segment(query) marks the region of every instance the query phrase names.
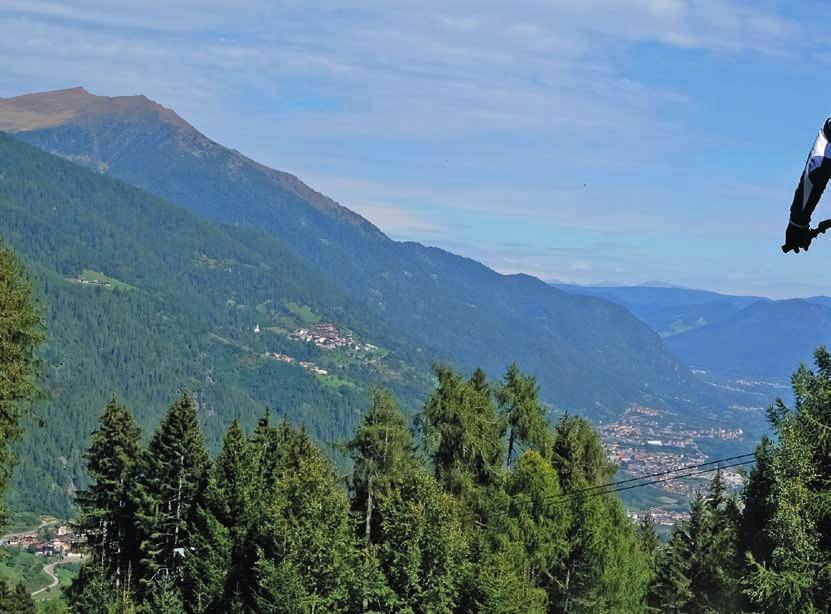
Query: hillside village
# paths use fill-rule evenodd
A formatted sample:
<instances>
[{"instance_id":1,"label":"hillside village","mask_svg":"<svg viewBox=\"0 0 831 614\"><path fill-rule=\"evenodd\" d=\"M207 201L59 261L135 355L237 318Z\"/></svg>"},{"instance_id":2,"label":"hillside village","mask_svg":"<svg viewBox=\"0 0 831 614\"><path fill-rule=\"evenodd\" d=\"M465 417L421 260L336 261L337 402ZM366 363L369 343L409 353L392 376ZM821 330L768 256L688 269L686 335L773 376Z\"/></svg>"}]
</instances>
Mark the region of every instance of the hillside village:
<instances>
[{"instance_id":1,"label":"hillside village","mask_svg":"<svg viewBox=\"0 0 831 614\"><path fill-rule=\"evenodd\" d=\"M366 362L370 362L369 356L380 349L377 346L369 343L357 341L351 331L341 331L335 324L328 322L321 322L309 327L300 327L287 335L291 339L306 343L310 343L320 349L331 351L338 350L345 351L350 357L362 359ZM310 372L319 375L329 375L328 370L311 361L302 361L290 355L280 352L274 352L266 351L265 356L269 358L290 364L296 364ZM258 335L261 330L258 323L254 330Z\"/></svg>"},{"instance_id":2,"label":"hillside village","mask_svg":"<svg viewBox=\"0 0 831 614\"><path fill-rule=\"evenodd\" d=\"M86 541L85 537L76 533L70 525L62 523L52 525L48 524L43 525L37 529L3 536L1 545L6 548L16 549L40 556L49 557L81 557L81 553Z\"/></svg>"}]
</instances>

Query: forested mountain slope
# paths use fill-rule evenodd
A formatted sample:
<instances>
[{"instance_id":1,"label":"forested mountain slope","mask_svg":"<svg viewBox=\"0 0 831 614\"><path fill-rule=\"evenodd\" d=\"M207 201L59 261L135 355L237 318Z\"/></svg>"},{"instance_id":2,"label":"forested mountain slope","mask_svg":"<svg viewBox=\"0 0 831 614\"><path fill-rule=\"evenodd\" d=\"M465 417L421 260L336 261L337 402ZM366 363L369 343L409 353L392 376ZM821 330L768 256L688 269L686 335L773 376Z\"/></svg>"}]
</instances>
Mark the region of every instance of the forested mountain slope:
<instances>
[{"instance_id":1,"label":"forested mountain slope","mask_svg":"<svg viewBox=\"0 0 831 614\"><path fill-rule=\"evenodd\" d=\"M0 128L15 133L18 138L102 172L107 172L209 218L267 232L282 241L291 251L357 301L363 303L379 318L425 345L430 345L464 369L481 366L489 372L500 372L514 359L539 377L544 399L561 407L586 411L595 416L612 414L634 399L691 400L700 403L710 395L666 349L657 335L621 307L600 299L565 293L529 276L503 276L476 262L434 248L392 241L372 224L303 184L295 177L265 167L208 139L171 111L143 97L105 98L78 89L0 100Z\"/></svg>"},{"instance_id":2,"label":"forested mountain slope","mask_svg":"<svg viewBox=\"0 0 831 614\"><path fill-rule=\"evenodd\" d=\"M43 361L46 398L37 406L45 428L32 428L23 446L12 499L29 509L62 511L73 488L81 483L80 458L101 406L114 392L129 401L143 427L157 422L168 400L183 386L196 392L207 440L213 446L232 419L239 416L248 426L267 404L297 423L305 423L317 440L328 442L351 431L368 400L368 387L377 383L393 389L410 406L422 400L431 383L427 369L436 356L377 322L366 307L350 299L270 237L210 222L117 180L91 172L0 133L0 237L18 253L33 276L49 330ZM291 336L299 328L310 328L315 321L332 323L344 338L351 331L355 348L327 349ZM327 374L298 365L304 360ZM294 358L293 364L276 359L277 354Z\"/></svg>"}]
</instances>

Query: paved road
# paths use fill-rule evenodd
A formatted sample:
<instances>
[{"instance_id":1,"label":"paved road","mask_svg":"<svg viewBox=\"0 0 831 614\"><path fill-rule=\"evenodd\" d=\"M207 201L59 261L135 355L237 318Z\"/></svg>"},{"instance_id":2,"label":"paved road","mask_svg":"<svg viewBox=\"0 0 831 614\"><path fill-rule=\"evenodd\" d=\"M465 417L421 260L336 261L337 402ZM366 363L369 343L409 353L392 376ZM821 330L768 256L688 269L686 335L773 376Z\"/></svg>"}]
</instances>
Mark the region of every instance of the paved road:
<instances>
[{"instance_id":1,"label":"paved road","mask_svg":"<svg viewBox=\"0 0 831 614\"><path fill-rule=\"evenodd\" d=\"M54 572L55 566L61 563L59 562L53 562L43 567L43 572L50 576L52 580L50 584L47 586L37 590L31 593L33 597L39 594L47 591L55 587L59 584L60 580Z\"/></svg>"}]
</instances>

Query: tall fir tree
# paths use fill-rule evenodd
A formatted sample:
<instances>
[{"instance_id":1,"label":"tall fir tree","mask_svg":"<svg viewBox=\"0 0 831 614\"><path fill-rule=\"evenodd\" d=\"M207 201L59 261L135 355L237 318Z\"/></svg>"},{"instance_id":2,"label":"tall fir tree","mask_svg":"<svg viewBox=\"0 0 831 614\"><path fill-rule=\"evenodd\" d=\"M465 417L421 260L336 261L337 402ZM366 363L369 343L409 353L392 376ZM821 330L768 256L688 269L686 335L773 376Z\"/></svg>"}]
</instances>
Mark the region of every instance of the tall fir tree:
<instances>
[{"instance_id":1,"label":"tall fir tree","mask_svg":"<svg viewBox=\"0 0 831 614\"><path fill-rule=\"evenodd\" d=\"M650 583L647 599L648 610L654 613L681 614L687 611L687 607L693 599L693 594L690 586L688 550L689 546L682 531L675 530L667 543L656 550L656 571Z\"/></svg>"},{"instance_id":2,"label":"tall fir tree","mask_svg":"<svg viewBox=\"0 0 831 614\"><path fill-rule=\"evenodd\" d=\"M381 611L398 611L422 614L455 611L463 581L469 571L467 561L468 544L458 503L451 495L442 492L434 477L425 470L411 471L407 480L379 497L380 522L378 539L378 556L382 570L396 598Z\"/></svg>"},{"instance_id":3,"label":"tall fir tree","mask_svg":"<svg viewBox=\"0 0 831 614\"><path fill-rule=\"evenodd\" d=\"M377 518L373 525L373 514L378 498L393 488L399 486L416 464L411 434L404 416L391 394L382 390L374 390L371 408L362 419L353 439L346 444L353 460L353 507L363 518L363 536L367 545L371 544L373 533L377 533Z\"/></svg>"},{"instance_id":4,"label":"tall fir tree","mask_svg":"<svg viewBox=\"0 0 831 614\"><path fill-rule=\"evenodd\" d=\"M644 553L654 562L654 557L660 543L659 538L657 533L653 516L649 511L644 511L639 516L637 528L637 532L638 540Z\"/></svg>"},{"instance_id":5,"label":"tall fir tree","mask_svg":"<svg viewBox=\"0 0 831 614\"><path fill-rule=\"evenodd\" d=\"M135 492L136 516L141 538L142 562L142 579L146 585L161 575L179 576L179 567L191 548L191 516L201 489L205 487L209 459L197 420L197 408L193 397L186 392L169 409L162 422L150 441L141 462Z\"/></svg>"},{"instance_id":6,"label":"tall fir tree","mask_svg":"<svg viewBox=\"0 0 831 614\"><path fill-rule=\"evenodd\" d=\"M122 587L131 570L135 569L139 559L135 522L135 512L131 498L136 466L140 452L140 430L135 424L132 413L113 398L107 405L99 420L99 427L92 435L89 448L85 456L91 483L89 488L78 493L77 500L81 513L77 523L79 530L87 537L87 547L91 558L112 578L117 591Z\"/></svg>"},{"instance_id":7,"label":"tall fir tree","mask_svg":"<svg viewBox=\"0 0 831 614\"><path fill-rule=\"evenodd\" d=\"M608 462L597 432L585 418L565 414L556 425L552 447L552 463L558 474L562 488L566 491L575 491L588 487L597 486L609 482L617 469Z\"/></svg>"}]
</instances>

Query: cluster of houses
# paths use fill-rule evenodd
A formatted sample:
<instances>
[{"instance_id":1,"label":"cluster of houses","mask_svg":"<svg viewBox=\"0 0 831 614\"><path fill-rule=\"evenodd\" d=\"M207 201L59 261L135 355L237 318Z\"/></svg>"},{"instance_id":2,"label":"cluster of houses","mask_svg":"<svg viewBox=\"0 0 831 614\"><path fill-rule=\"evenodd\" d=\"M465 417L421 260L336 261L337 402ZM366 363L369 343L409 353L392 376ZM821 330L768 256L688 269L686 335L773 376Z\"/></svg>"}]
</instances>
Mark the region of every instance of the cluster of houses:
<instances>
[{"instance_id":1,"label":"cluster of houses","mask_svg":"<svg viewBox=\"0 0 831 614\"><path fill-rule=\"evenodd\" d=\"M329 350L342 349L353 355L360 353L373 352L379 350L377 346L367 343L358 343L350 331L340 331L333 323L321 322L310 328L300 328L289 334L290 338L307 343L312 343L319 348ZM318 375L329 375L328 370L321 367L314 362L298 360L292 356L277 352L266 352L265 357L291 364L297 364L308 371ZM262 330L258 323L254 329L255 334L259 334Z\"/></svg>"},{"instance_id":2,"label":"cluster of houses","mask_svg":"<svg viewBox=\"0 0 831 614\"><path fill-rule=\"evenodd\" d=\"M356 350L372 351L378 349L376 346L366 343L359 343L354 339L353 335L350 331L342 332L333 324L324 322L316 324L313 328L299 328L289 336L295 339L309 343L313 343L319 348L332 350L342 348Z\"/></svg>"},{"instance_id":3,"label":"cluster of houses","mask_svg":"<svg viewBox=\"0 0 831 614\"><path fill-rule=\"evenodd\" d=\"M54 527L51 538L46 538L43 534L31 533L10 535L3 539L2 546L10 548L17 548L36 555L49 557L56 556L68 556L74 554L80 554L84 541L83 537L75 535L67 525L59 524Z\"/></svg>"}]
</instances>

